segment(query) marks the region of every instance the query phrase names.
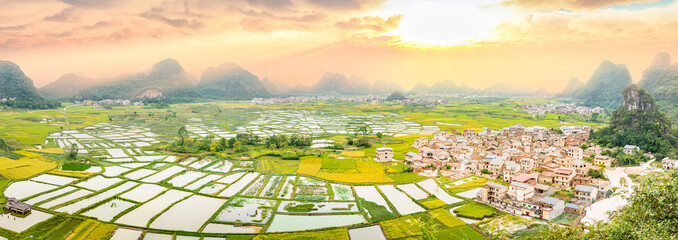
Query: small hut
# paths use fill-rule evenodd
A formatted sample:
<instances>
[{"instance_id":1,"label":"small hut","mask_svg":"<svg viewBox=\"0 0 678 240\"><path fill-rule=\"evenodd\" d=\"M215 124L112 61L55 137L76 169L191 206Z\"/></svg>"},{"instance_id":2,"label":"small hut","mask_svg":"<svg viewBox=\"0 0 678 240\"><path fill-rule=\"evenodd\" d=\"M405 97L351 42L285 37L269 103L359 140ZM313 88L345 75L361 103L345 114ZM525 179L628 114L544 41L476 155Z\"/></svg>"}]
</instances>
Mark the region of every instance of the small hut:
<instances>
[{"instance_id":1,"label":"small hut","mask_svg":"<svg viewBox=\"0 0 678 240\"><path fill-rule=\"evenodd\" d=\"M29 204L18 201L16 198L10 197L7 201L3 208L7 211L16 212L16 213L25 214L30 212L31 210L31 205Z\"/></svg>"}]
</instances>

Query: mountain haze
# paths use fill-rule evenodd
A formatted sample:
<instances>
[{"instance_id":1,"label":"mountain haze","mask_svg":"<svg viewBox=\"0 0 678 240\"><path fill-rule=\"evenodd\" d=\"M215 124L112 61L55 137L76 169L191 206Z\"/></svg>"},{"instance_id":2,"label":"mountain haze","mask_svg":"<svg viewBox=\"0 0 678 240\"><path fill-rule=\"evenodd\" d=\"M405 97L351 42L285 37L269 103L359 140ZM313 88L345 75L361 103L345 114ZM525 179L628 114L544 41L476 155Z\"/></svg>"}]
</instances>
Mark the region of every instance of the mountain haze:
<instances>
[{"instance_id":1,"label":"mountain haze","mask_svg":"<svg viewBox=\"0 0 678 240\"><path fill-rule=\"evenodd\" d=\"M580 91L574 95L574 98L586 106L598 106L606 108L616 108L622 104L622 98L621 93L624 88L632 83L631 77L629 71L625 65L621 64L615 64L609 61L603 61Z\"/></svg>"},{"instance_id":2,"label":"mountain haze","mask_svg":"<svg viewBox=\"0 0 678 240\"><path fill-rule=\"evenodd\" d=\"M654 95L661 108L674 122L678 122L678 63L671 64L671 57L665 53L658 53L651 64L643 73L642 80L638 83Z\"/></svg>"},{"instance_id":3,"label":"mountain haze","mask_svg":"<svg viewBox=\"0 0 678 240\"><path fill-rule=\"evenodd\" d=\"M258 77L234 63L225 63L216 68L211 67L204 71L200 79L200 81L196 86L197 91L204 97L210 99L241 100L246 100L258 97L264 97L269 96L269 93Z\"/></svg>"},{"instance_id":4,"label":"mountain haze","mask_svg":"<svg viewBox=\"0 0 678 240\"><path fill-rule=\"evenodd\" d=\"M569 80L569 81L566 87L559 93L555 95L558 97L572 97L583 89L586 85L587 84L585 84L579 80L579 78L574 77Z\"/></svg>"},{"instance_id":5,"label":"mountain haze","mask_svg":"<svg viewBox=\"0 0 678 240\"><path fill-rule=\"evenodd\" d=\"M76 96L78 99L90 99L94 100L103 99L154 99L183 100L195 98L199 97L193 85L191 76L185 72L182 66L175 59L165 59L155 64L148 73L140 73L132 75L120 77L104 84L80 91Z\"/></svg>"},{"instance_id":6,"label":"mountain haze","mask_svg":"<svg viewBox=\"0 0 678 240\"><path fill-rule=\"evenodd\" d=\"M98 83L93 79L72 73L67 73L55 81L51 82L42 88L38 89L39 92L48 97L63 99L72 98L80 91L95 86L101 83Z\"/></svg>"}]
</instances>

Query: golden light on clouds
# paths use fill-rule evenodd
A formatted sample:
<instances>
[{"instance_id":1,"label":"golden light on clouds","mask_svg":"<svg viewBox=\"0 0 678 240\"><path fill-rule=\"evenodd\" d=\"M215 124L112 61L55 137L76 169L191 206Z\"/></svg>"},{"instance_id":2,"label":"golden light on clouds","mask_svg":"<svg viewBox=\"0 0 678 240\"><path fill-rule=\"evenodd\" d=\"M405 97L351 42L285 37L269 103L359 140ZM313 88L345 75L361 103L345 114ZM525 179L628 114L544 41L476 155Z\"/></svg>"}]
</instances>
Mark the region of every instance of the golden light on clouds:
<instances>
[{"instance_id":1,"label":"golden light on clouds","mask_svg":"<svg viewBox=\"0 0 678 240\"><path fill-rule=\"evenodd\" d=\"M494 40L493 30L500 24L512 16L509 8L501 6L499 0L490 1L462 0L448 1L444 0L424 1L392 0L384 3L383 8L375 12L384 15L402 14L402 18L397 29L383 34L396 37L404 43L420 47L445 47L459 45L471 45L477 42Z\"/></svg>"}]
</instances>

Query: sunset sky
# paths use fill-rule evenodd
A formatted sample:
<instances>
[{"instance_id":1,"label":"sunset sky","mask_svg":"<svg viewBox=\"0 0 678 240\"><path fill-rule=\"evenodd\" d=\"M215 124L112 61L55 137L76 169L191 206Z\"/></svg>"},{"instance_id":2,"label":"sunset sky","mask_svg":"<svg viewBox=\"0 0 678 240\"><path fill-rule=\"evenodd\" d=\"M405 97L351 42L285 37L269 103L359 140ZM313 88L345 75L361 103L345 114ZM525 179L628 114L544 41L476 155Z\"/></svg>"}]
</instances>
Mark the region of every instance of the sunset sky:
<instances>
[{"instance_id":1,"label":"sunset sky","mask_svg":"<svg viewBox=\"0 0 678 240\"><path fill-rule=\"evenodd\" d=\"M18 63L39 88L66 73L72 72L91 77L108 77L146 70L155 63L165 58L176 58L189 73L199 78L206 68L228 62L237 63L260 77L275 79L292 86L300 83L310 85L328 71L365 77L369 81L382 80L396 82L407 88L418 82L432 83L443 79L477 88L483 88L499 83L547 89L552 92L560 91L572 76L586 81L602 60L627 64L635 81L639 80L644 70L657 52L666 52L678 59L678 3L672 0L365 0L137 0L0 0L0 60L8 60Z\"/></svg>"}]
</instances>

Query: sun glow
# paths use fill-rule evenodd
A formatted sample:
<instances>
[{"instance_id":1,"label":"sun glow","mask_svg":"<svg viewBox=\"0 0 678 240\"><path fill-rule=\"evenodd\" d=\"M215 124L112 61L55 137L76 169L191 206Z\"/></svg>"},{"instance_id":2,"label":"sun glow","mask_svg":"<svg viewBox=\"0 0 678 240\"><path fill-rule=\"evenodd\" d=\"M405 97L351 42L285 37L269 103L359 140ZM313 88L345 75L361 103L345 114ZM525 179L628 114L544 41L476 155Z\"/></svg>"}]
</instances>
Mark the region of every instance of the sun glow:
<instances>
[{"instance_id":1,"label":"sun glow","mask_svg":"<svg viewBox=\"0 0 678 240\"><path fill-rule=\"evenodd\" d=\"M499 5L499 1L459 0L412 1L408 0L392 0L385 3L383 8L378 14L402 14L403 16L397 29L387 33L385 35L397 37L403 42L417 46L438 47L472 44L476 42L493 39L492 30L502 22L508 19L511 15L509 10Z\"/></svg>"}]
</instances>

